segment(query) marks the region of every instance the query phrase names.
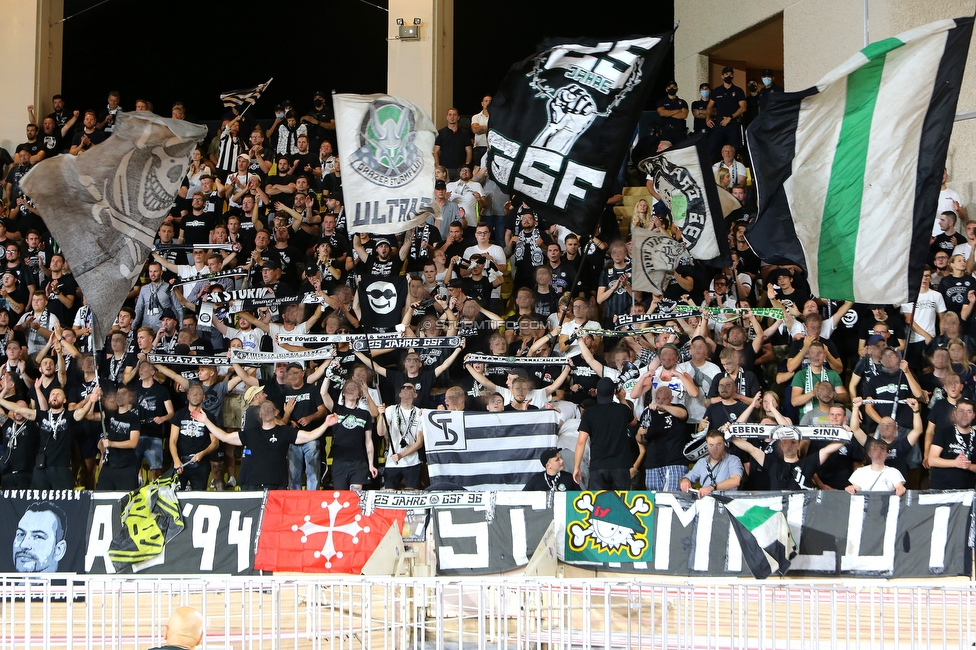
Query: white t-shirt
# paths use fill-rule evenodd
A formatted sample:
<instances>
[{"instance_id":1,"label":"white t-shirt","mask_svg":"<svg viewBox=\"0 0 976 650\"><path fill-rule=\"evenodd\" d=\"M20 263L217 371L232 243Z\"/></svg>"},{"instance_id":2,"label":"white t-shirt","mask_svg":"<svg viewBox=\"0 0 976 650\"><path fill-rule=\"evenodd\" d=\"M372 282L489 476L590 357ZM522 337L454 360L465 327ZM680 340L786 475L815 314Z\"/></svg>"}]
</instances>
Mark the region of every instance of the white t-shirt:
<instances>
[{"instance_id":1,"label":"white t-shirt","mask_svg":"<svg viewBox=\"0 0 976 650\"><path fill-rule=\"evenodd\" d=\"M589 320L582 325L575 323L575 320L568 320L561 325L560 336L564 335L571 336L578 328L595 329L600 329L599 323ZM570 345L566 349L561 351L562 355L568 358L580 354L579 338Z\"/></svg>"},{"instance_id":2,"label":"white t-shirt","mask_svg":"<svg viewBox=\"0 0 976 650\"><path fill-rule=\"evenodd\" d=\"M403 411L398 405L387 407L384 416L386 418L392 449L387 455L386 462L387 467L395 467L399 468L416 466L420 464L419 450L414 452L395 461L391 458L392 454L413 445L417 442L418 432L422 425L422 409L415 407Z\"/></svg>"},{"instance_id":3,"label":"white t-shirt","mask_svg":"<svg viewBox=\"0 0 976 650\"><path fill-rule=\"evenodd\" d=\"M458 207L464 210L464 215L469 224L477 223L478 208L475 193L484 197L485 193L483 186L479 183L475 181L459 181L461 180L447 184L447 190L450 194L450 201L458 205Z\"/></svg>"},{"instance_id":4,"label":"white t-shirt","mask_svg":"<svg viewBox=\"0 0 976 650\"><path fill-rule=\"evenodd\" d=\"M948 188L940 191L938 206L935 221L933 225L932 237L936 237L943 232L940 226L938 217L945 211L951 211L955 212L953 201L957 202L961 205L964 205L962 197L954 190Z\"/></svg>"},{"instance_id":5,"label":"white t-shirt","mask_svg":"<svg viewBox=\"0 0 976 650\"><path fill-rule=\"evenodd\" d=\"M702 366L696 367L691 360L677 364L676 370L689 374L699 389L699 398L686 397L684 404L689 414L688 423L697 423L701 421L705 414L707 398L713 379L722 372L718 365L706 360Z\"/></svg>"},{"instance_id":6,"label":"white t-shirt","mask_svg":"<svg viewBox=\"0 0 976 650\"><path fill-rule=\"evenodd\" d=\"M489 116L485 116L482 111L481 111L471 117L470 124L476 124L487 127L489 120ZM474 147L487 147L487 133L474 135Z\"/></svg>"},{"instance_id":7,"label":"white t-shirt","mask_svg":"<svg viewBox=\"0 0 976 650\"><path fill-rule=\"evenodd\" d=\"M725 165L723 160L713 165L712 169L716 183L718 180L718 175L721 168L728 170L731 178L730 185L740 184L744 185L746 182L746 169L742 162L735 161L730 165Z\"/></svg>"},{"instance_id":8,"label":"white t-shirt","mask_svg":"<svg viewBox=\"0 0 976 650\"><path fill-rule=\"evenodd\" d=\"M297 324L294 329L286 330L282 324L274 323L269 323L269 336L271 336L273 343L273 351L275 354L286 353L290 351L278 345L276 338L277 334L307 334L307 326L305 322ZM295 361L304 367L306 365L300 360Z\"/></svg>"},{"instance_id":9,"label":"white t-shirt","mask_svg":"<svg viewBox=\"0 0 976 650\"><path fill-rule=\"evenodd\" d=\"M914 318L919 327L932 336L936 335L937 314L945 313L946 307L942 294L930 288L926 293L918 295L918 305L915 311ZM924 338L912 328L909 343L923 342ZM903 303L900 312L908 314L912 314L913 303Z\"/></svg>"},{"instance_id":10,"label":"white t-shirt","mask_svg":"<svg viewBox=\"0 0 976 650\"><path fill-rule=\"evenodd\" d=\"M885 466L883 470L879 472L874 470L869 465L860 467L852 473L849 480L851 484L856 486L862 491L874 491L893 492L896 485L905 483L905 479L900 471L893 467Z\"/></svg>"},{"instance_id":11,"label":"white t-shirt","mask_svg":"<svg viewBox=\"0 0 976 650\"><path fill-rule=\"evenodd\" d=\"M249 351L260 351L260 343L261 339L264 335L263 331L253 327L249 330L245 331L236 328L228 327L226 331L226 337L228 340L236 338L241 340L243 349Z\"/></svg>"}]
</instances>

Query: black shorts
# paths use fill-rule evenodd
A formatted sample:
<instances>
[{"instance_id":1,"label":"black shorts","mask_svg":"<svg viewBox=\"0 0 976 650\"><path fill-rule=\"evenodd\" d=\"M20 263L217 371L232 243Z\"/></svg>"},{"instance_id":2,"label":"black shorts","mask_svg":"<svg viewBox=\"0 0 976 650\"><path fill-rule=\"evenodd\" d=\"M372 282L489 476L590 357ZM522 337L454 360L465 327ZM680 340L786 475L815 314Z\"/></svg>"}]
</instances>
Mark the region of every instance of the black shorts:
<instances>
[{"instance_id":1,"label":"black shorts","mask_svg":"<svg viewBox=\"0 0 976 650\"><path fill-rule=\"evenodd\" d=\"M630 473L629 469L599 469L595 470L591 469L589 475L588 490L629 490L631 481Z\"/></svg>"},{"instance_id":2,"label":"black shorts","mask_svg":"<svg viewBox=\"0 0 976 650\"><path fill-rule=\"evenodd\" d=\"M340 461L333 461L332 467L333 487L336 490L349 490L351 485L365 485L371 478L368 465L365 461L352 462L338 460Z\"/></svg>"},{"instance_id":3,"label":"black shorts","mask_svg":"<svg viewBox=\"0 0 976 650\"><path fill-rule=\"evenodd\" d=\"M134 467L113 468L104 465L99 472L97 484L95 489L101 491L119 491L130 492L138 489L138 468Z\"/></svg>"},{"instance_id":4,"label":"black shorts","mask_svg":"<svg viewBox=\"0 0 976 650\"><path fill-rule=\"evenodd\" d=\"M410 488L419 489L420 485L421 465L418 463L417 465L405 467L393 467L387 466L384 471L384 487L387 489L398 489L402 480L405 488Z\"/></svg>"}]
</instances>

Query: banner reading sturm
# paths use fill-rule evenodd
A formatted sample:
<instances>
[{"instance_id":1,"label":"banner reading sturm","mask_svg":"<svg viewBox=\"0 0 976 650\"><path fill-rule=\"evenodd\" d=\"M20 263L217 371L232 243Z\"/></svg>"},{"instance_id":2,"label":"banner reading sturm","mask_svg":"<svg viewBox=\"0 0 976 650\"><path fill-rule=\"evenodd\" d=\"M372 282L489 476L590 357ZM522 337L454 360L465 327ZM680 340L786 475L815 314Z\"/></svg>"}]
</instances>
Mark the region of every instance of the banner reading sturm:
<instances>
[{"instance_id":1,"label":"banner reading sturm","mask_svg":"<svg viewBox=\"0 0 976 650\"><path fill-rule=\"evenodd\" d=\"M434 169L433 149L436 132L433 123L421 108L404 99L382 94L366 95L338 94L333 96L338 146L343 174L343 193L349 233L366 231L379 234L397 234L421 224L427 216L424 209L433 199Z\"/></svg>"}]
</instances>

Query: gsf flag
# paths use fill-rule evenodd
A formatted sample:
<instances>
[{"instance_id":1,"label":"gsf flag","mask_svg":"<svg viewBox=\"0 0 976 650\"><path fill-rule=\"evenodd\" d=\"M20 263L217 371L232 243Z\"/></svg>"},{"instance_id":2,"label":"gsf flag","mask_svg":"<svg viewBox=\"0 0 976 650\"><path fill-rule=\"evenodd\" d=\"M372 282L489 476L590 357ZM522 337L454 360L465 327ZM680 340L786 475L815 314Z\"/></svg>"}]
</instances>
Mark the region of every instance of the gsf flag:
<instances>
[{"instance_id":1,"label":"gsf flag","mask_svg":"<svg viewBox=\"0 0 976 650\"><path fill-rule=\"evenodd\" d=\"M402 321L403 309L407 299L407 279L403 276L376 276L369 274L365 274L360 277L359 286L360 307L362 311L362 324L367 331L378 331L382 332L391 331Z\"/></svg>"},{"instance_id":2,"label":"gsf flag","mask_svg":"<svg viewBox=\"0 0 976 650\"><path fill-rule=\"evenodd\" d=\"M436 131L428 115L419 107L405 99L383 94L366 95L338 94L333 96L339 154L343 173L343 191L349 233L368 231L383 234L398 234L421 224L427 215L424 208L430 204L433 196L434 174L433 150Z\"/></svg>"},{"instance_id":3,"label":"gsf flag","mask_svg":"<svg viewBox=\"0 0 976 650\"><path fill-rule=\"evenodd\" d=\"M207 133L207 127L142 111L117 114L113 136L80 156L59 156L39 162L21 181L21 187L33 201L55 239L62 248L93 315L93 340L103 340L119 309L135 282L152 247L157 229L172 206L190 163L190 154Z\"/></svg>"},{"instance_id":4,"label":"gsf flag","mask_svg":"<svg viewBox=\"0 0 976 650\"><path fill-rule=\"evenodd\" d=\"M776 510L747 499L734 499L720 495L712 495L723 504L730 520L734 532L742 550L743 558L756 579L764 579L775 573L779 575L785 575L798 551L798 546L794 540L787 519L781 510Z\"/></svg>"},{"instance_id":5,"label":"gsf flag","mask_svg":"<svg viewBox=\"0 0 976 650\"><path fill-rule=\"evenodd\" d=\"M425 448L431 482L442 481L453 483L469 490L521 490L532 475L544 471L539 459L543 450L556 446L559 419L555 411L546 410L482 414L470 412L430 410L424 413L423 419Z\"/></svg>"},{"instance_id":6,"label":"gsf flag","mask_svg":"<svg viewBox=\"0 0 976 650\"><path fill-rule=\"evenodd\" d=\"M694 258L706 261L728 256L728 238L724 231L724 217L741 207L736 199L715 182L708 160L707 143L701 134L639 162L638 167L647 174L659 199L667 205L677 226L681 229L683 242Z\"/></svg>"},{"instance_id":7,"label":"gsf flag","mask_svg":"<svg viewBox=\"0 0 976 650\"><path fill-rule=\"evenodd\" d=\"M512 67L492 101L488 138L490 176L504 191L528 202L546 223L559 223L579 234L591 232L593 223L605 206L613 181L626 154L659 65L670 48L673 32L655 36L636 36L616 41L592 39L544 41L539 52Z\"/></svg>"},{"instance_id":8,"label":"gsf flag","mask_svg":"<svg viewBox=\"0 0 976 650\"><path fill-rule=\"evenodd\" d=\"M779 256L805 266L813 295L832 299L891 304L915 300L928 253L946 156L973 26L972 17L935 22L870 45L825 76L816 86L799 92L774 95L747 132L759 202L759 216L746 235L755 252L767 262Z\"/></svg>"}]
</instances>

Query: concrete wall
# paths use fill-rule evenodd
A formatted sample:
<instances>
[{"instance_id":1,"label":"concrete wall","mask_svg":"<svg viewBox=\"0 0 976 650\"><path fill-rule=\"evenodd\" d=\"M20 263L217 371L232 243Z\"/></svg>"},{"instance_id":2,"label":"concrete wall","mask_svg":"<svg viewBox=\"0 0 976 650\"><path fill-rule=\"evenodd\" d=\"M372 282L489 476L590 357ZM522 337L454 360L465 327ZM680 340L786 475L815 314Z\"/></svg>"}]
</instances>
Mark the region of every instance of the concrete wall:
<instances>
[{"instance_id":1,"label":"concrete wall","mask_svg":"<svg viewBox=\"0 0 976 650\"><path fill-rule=\"evenodd\" d=\"M426 110L437 127L446 126L446 115L453 102L453 25L454 21L453 0L390 0L388 24L390 38L398 34L397 18L402 18L408 25L416 18L421 18L420 40L402 40L393 39L388 41L388 93L410 100Z\"/></svg>"},{"instance_id":2,"label":"concrete wall","mask_svg":"<svg viewBox=\"0 0 976 650\"><path fill-rule=\"evenodd\" d=\"M700 83L708 80L708 57L702 53L746 30L779 14L783 16L784 78L786 90L799 90L813 85L824 75L864 46L865 24L864 3L859 0L757 0L735 4L735 11L718 10L716 0L679 0L675 5L675 19L680 21L675 43L675 77L687 100L692 101ZM880 40L935 20L965 16L973 14L973 2L968 0L869 0L867 26L871 42ZM972 210L976 189L976 119L956 123L950 144L947 164L950 171L950 186L959 191ZM957 111L962 113L976 110L976 38L969 54L966 73Z\"/></svg>"},{"instance_id":3,"label":"concrete wall","mask_svg":"<svg viewBox=\"0 0 976 650\"><path fill-rule=\"evenodd\" d=\"M0 145L12 154L17 144L26 141L25 128L28 121L27 106L34 103L41 118L52 110L50 97L60 91L62 52L62 26L51 25L63 17L63 0L3 0L0 24L0 61L3 61L2 96L3 100L0 104Z\"/></svg>"}]
</instances>

